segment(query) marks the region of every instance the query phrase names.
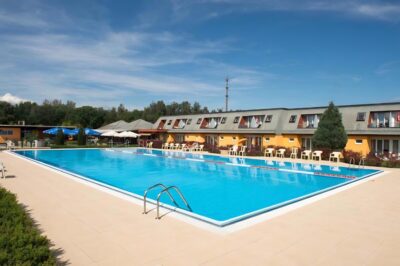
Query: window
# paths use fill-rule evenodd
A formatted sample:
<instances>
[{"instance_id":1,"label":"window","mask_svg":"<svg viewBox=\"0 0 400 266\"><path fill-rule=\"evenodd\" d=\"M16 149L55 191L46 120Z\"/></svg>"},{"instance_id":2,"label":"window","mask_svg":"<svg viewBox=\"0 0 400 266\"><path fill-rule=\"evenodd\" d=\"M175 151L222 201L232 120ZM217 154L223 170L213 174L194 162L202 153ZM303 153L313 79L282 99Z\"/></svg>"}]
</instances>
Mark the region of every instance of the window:
<instances>
[{"instance_id":1,"label":"window","mask_svg":"<svg viewBox=\"0 0 400 266\"><path fill-rule=\"evenodd\" d=\"M270 115L267 115L265 121L266 123L270 123L272 121L272 117L274 116Z\"/></svg>"},{"instance_id":2,"label":"window","mask_svg":"<svg viewBox=\"0 0 400 266\"><path fill-rule=\"evenodd\" d=\"M171 125L172 121L173 120L169 120L167 124L167 125Z\"/></svg>"},{"instance_id":3,"label":"window","mask_svg":"<svg viewBox=\"0 0 400 266\"><path fill-rule=\"evenodd\" d=\"M361 139L356 139L355 142L357 144L362 144L363 142L363 140Z\"/></svg>"},{"instance_id":4,"label":"window","mask_svg":"<svg viewBox=\"0 0 400 266\"><path fill-rule=\"evenodd\" d=\"M197 122L196 123L196 124L200 124L202 120L202 118L198 118Z\"/></svg>"},{"instance_id":5,"label":"window","mask_svg":"<svg viewBox=\"0 0 400 266\"><path fill-rule=\"evenodd\" d=\"M265 118L264 115L253 115L249 116L243 116L240 121L239 126L239 128L260 128Z\"/></svg>"},{"instance_id":6,"label":"window","mask_svg":"<svg viewBox=\"0 0 400 266\"><path fill-rule=\"evenodd\" d=\"M270 141L270 137L266 137L265 139L268 144Z\"/></svg>"},{"instance_id":7,"label":"window","mask_svg":"<svg viewBox=\"0 0 400 266\"><path fill-rule=\"evenodd\" d=\"M299 120L298 128L317 128L318 126L321 114L302 114Z\"/></svg>"},{"instance_id":8,"label":"window","mask_svg":"<svg viewBox=\"0 0 400 266\"><path fill-rule=\"evenodd\" d=\"M358 112L357 115L356 121L365 121L365 119L366 113L364 112Z\"/></svg>"},{"instance_id":9,"label":"window","mask_svg":"<svg viewBox=\"0 0 400 266\"><path fill-rule=\"evenodd\" d=\"M192 120L193 119L188 119L186 124L189 125L191 124Z\"/></svg>"},{"instance_id":10,"label":"window","mask_svg":"<svg viewBox=\"0 0 400 266\"><path fill-rule=\"evenodd\" d=\"M225 124L227 117L223 117L221 120L221 124Z\"/></svg>"},{"instance_id":11,"label":"window","mask_svg":"<svg viewBox=\"0 0 400 266\"><path fill-rule=\"evenodd\" d=\"M166 122L166 120L161 120L159 124L157 129L163 129Z\"/></svg>"},{"instance_id":12,"label":"window","mask_svg":"<svg viewBox=\"0 0 400 266\"><path fill-rule=\"evenodd\" d=\"M302 141L302 146L301 144L302 149L307 150L312 150L312 138L310 137L303 137L301 141Z\"/></svg>"},{"instance_id":13,"label":"window","mask_svg":"<svg viewBox=\"0 0 400 266\"><path fill-rule=\"evenodd\" d=\"M223 138L224 140L224 136L220 136L221 141Z\"/></svg>"},{"instance_id":14,"label":"window","mask_svg":"<svg viewBox=\"0 0 400 266\"><path fill-rule=\"evenodd\" d=\"M221 117L208 117L204 118L200 126L200 128L215 129L217 128L221 121Z\"/></svg>"},{"instance_id":15,"label":"window","mask_svg":"<svg viewBox=\"0 0 400 266\"><path fill-rule=\"evenodd\" d=\"M174 137L175 142L181 143L184 142L184 137L186 137L182 134L176 134Z\"/></svg>"},{"instance_id":16,"label":"window","mask_svg":"<svg viewBox=\"0 0 400 266\"><path fill-rule=\"evenodd\" d=\"M370 122L369 127L372 128L399 128L400 126L400 111L390 111L386 112L375 112L371 113L370 118Z\"/></svg>"},{"instance_id":17,"label":"window","mask_svg":"<svg viewBox=\"0 0 400 266\"><path fill-rule=\"evenodd\" d=\"M371 149L374 154L378 154L378 155L386 153L399 156L400 155L399 151L400 147L400 139L372 139L371 142Z\"/></svg>"},{"instance_id":18,"label":"window","mask_svg":"<svg viewBox=\"0 0 400 266\"><path fill-rule=\"evenodd\" d=\"M289 142L294 142L294 138L289 138Z\"/></svg>"},{"instance_id":19,"label":"window","mask_svg":"<svg viewBox=\"0 0 400 266\"><path fill-rule=\"evenodd\" d=\"M13 130L8 130L0 129L0 135L13 135Z\"/></svg>"},{"instance_id":20,"label":"window","mask_svg":"<svg viewBox=\"0 0 400 266\"><path fill-rule=\"evenodd\" d=\"M238 123L240 117L238 116L237 115L234 119L233 123Z\"/></svg>"},{"instance_id":21,"label":"window","mask_svg":"<svg viewBox=\"0 0 400 266\"><path fill-rule=\"evenodd\" d=\"M296 119L297 119L297 115L291 115L289 121L289 123L295 123Z\"/></svg>"},{"instance_id":22,"label":"window","mask_svg":"<svg viewBox=\"0 0 400 266\"><path fill-rule=\"evenodd\" d=\"M174 129L183 129L186 125L186 123L187 119L178 119L176 120L175 121L175 122L173 126Z\"/></svg>"}]
</instances>

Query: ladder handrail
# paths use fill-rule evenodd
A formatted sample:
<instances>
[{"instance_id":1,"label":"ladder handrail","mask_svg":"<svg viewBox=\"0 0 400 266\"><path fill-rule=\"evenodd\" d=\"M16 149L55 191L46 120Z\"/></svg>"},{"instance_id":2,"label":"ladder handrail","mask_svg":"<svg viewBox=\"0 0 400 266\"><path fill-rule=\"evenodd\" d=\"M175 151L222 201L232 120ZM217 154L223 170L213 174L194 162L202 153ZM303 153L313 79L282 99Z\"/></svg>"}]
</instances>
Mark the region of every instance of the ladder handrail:
<instances>
[{"instance_id":1,"label":"ladder handrail","mask_svg":"<svg viewBox=\"0 0 400 266\"><path fill-rule=\"evenodd\" d=\"M147 197L147 193L151 190L158 187L162 187L165 190L167 188L164 184L160 183L158 183L154 185L145 190L144 195L144 207L143 214L147 214L146 209ZM172 202L177 206L179 206L178 205L168 190L167 192Z\"/></svg>"},{"instance_id":2,"label":"ladder handrail","mask_svg":"<svg viewBox=\"0 0 400 266\"><path fill-rule=\"evenodd\" d=\"M354 166L356 162L354 157L351 157L349 161L348 169L349 167L350 169L353 164Z\"/></svg>"},{"instance_id":3,"label":"ladder handrail","mask_svg":"<svg viewBox=\"0 0 400 266\"><path fill-rule=\"evenodd\" d=\"M158 194L157 199L157 215L156 219L160 219L159 212L160 200L160 196L161 198L162 194L166 192L167 192L168 194L170 189L174 189L178 194L189 210L192 211L192 210L186 199L181 192L176 186L170 186L164 189Z\"/></svg>"},{"instance_id":4,"label":"ladder handrail","mask_svg":"<svg viewBox=\"0 0 400 266\"><path fill-rule=\"evenodd\" d=\"M360 167L365 168L365 158L361 158L359 162L359 168L362 168Z\"/></svg>"}]
</instances>

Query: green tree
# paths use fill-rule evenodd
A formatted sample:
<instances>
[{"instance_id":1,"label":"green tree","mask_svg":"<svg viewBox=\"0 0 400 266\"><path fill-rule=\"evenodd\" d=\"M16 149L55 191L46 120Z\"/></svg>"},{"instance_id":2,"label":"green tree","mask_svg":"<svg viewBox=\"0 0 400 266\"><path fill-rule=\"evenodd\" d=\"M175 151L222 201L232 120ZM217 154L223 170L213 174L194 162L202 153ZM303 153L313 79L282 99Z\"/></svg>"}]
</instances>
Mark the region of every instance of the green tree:
<instances>
[{"instance_id":1,"label":"green tree","mask_svg":"<svg viewBox=\"0 0 400 266\"><path fill-rule=\"evenodd\" d=\"M64 134L62 129L59 129L57 132L56 137L56 141L55 139L56 145L64 145L65 141L65 139Z\"/></svg>"},{"instance_id":2,"label":"green tree","mask_svg":"<svg viewBox=\"0 0 400 266\"><path fill-rule=\"evenodd\" d=\"M313 147L320 149L322 148L334 150L342 150L346 146L347 140L347 135L342 122L342 116L338 109L331 101L328 107L323 114L319 122L318 127L312 139L313 143Z\"/></svg>"},{"instance_id":3,"label":"green tree","mask_svg":"<svg viewBox=\"0 0 400 266\"><path fill-rule=\"evenodd\" d=\"M78 145L81 145L82 146L86 145L86 136L83 128L80 128L78 132L78 138L77 136Z\"/></svg>"}]
</instances>

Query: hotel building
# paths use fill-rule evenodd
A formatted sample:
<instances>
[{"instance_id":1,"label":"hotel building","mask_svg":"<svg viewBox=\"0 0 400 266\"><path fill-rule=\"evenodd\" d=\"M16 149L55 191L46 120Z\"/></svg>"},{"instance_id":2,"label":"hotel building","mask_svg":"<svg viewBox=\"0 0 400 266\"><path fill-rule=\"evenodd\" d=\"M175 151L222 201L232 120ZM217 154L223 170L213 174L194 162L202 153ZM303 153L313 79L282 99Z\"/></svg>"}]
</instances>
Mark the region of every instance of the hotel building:
<instances>
[{"instance_id":1,"label":"hotel building","mask_svg":"<svg viewBox=\"0 0 400 266\"><path fill-rule=\"evenodd\" d=\"M263 150L269 146L299 147L306 149L313 149L312 137L317 127L322 114L328 107L295 108L276 108L226 112L191 115L167 116L160 117L153 126L152 133L157 133L161 140L168 142L196 142L209 144L219 147L235 145L245 145L249 148ZM371 152L379 154L388 153L399 155L400 151L400 102L390 103L347 105L337 106L342 116L343 123L348 136L348 141L345 149L361 153L365 155Z\"/></svg>"}]
</instances>

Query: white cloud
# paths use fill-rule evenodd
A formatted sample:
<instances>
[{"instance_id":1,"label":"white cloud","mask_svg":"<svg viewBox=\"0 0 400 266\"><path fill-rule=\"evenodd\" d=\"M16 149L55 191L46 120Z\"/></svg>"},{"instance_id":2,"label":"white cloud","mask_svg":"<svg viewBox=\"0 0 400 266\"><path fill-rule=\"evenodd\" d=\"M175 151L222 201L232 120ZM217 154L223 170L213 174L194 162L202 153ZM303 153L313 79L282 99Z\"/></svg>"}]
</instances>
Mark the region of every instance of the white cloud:
<instances>
[{"instance_id":1,"label":"white cloud","mask_svg":"<svg viewBox=\"0 0 400 266\"><path fill-rule=\"evenodd\" d=\"M186 14L185 18L190 17L199 10L202 10L201 6L211 5L200 19L211 19L232 13L243 12L276 11L295 11L326 12L334 12L359 17L363 17L380 20L393 21L400 21L400 3L394 3L391 1L383 1L379 2L372 0L338 0L334 1L330 0L263 0L259 1L255 0L197 0L189 2L185 0L174 0L173 5L180 8L172 9L181 14Z\"/></svg>"},{"instance_id":2,"label":"white cloud","mask_svg":"<svg viewBox=\"0 0 400 266\"><path fill-rule=\"evenodd\" d=\"M7 102L14 105L17 104L22 103L20 102L25 102L30 101L25 99L15 96L10 93L6 93L2 96L0 96L0 101Z\"/></svg>"}]
</instances>

